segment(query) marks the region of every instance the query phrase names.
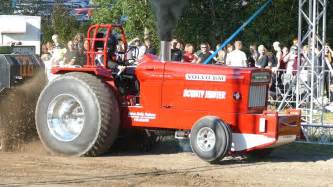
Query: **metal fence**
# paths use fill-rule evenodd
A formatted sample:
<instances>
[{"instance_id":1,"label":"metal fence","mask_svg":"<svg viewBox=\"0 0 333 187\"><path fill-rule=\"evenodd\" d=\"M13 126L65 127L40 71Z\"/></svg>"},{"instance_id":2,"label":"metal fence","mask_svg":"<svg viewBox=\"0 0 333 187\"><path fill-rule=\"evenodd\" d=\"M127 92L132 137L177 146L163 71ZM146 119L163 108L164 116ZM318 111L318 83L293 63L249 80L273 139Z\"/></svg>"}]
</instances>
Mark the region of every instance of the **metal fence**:
<instances>
[{"instance_id":1,"label":"metal fence","mask_svg":"<svg viewBox=\"0 0 333 187\"><path fill-rule=\"evenodd\" d=\"M298 71L286 72L286 70L278 70L272 78L272 82L269 93L269 105L271 109L283 111L289 108L297 108L302 110L302 137L301 141L309 143L324 144L333 144L333 96L332 71L326 70L319 73L315 73L310 70L301 70L297 75ZM311 81L311 74L315 74L315 78L314 85L310 88L308 83ZM306 96L306 95L310 94L309 89L313 89L313 100ZM309 115L312 115L312 123L309 123ZM312 101L313 107L310 112L310 101ZM299 76L298 86L294 83L296 80ZM297 97L299 100L297 103Z\"/></svg>"}]
</instances>

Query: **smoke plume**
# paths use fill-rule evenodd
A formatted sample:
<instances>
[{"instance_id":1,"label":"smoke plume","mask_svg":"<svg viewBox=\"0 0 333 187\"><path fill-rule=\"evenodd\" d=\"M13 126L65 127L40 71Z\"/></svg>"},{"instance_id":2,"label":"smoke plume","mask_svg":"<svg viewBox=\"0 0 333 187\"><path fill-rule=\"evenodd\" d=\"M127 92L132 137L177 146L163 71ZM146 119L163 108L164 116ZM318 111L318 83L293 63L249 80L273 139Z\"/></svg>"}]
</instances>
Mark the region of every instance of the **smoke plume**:
<instances>
[{"instance_id":1,"label":"smoke plume","mask_svg":"<svg viewBox=\"0 0 333 187\"><path fill-rule=\"evenodd\" d=\"M154 8L157 19L158 25L157 23L160 39L162 41L171 41L172 37L172 33L175 28L176 28L177 22L181 15L182 15L182 11L184 7L188 4L188 0L151 0L152 3Z\"/></svg>"}]
</instances>

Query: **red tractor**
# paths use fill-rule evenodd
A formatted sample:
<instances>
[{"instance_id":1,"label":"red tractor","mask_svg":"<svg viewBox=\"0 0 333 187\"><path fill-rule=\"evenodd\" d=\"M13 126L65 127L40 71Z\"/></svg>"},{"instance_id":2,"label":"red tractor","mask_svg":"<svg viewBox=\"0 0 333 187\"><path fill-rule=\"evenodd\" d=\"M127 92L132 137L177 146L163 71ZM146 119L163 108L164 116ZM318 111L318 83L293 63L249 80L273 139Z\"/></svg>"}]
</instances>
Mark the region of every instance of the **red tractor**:
<instances>
[{"instance_id":1,"label":"red tractor","mask_svg":"<svg viewBox=\"0 0 333 187\"><path fill-rule=\"evenodd\" d=\"M267 106L268 89L271 78L271 72L265 69L243 68L234 68L217 65L191 64L161 60L156 56L148 55L134 64L127 64L125 59L126 69L117 67L117 63L115 45L120 42L127 46L124 32L121 25L107 25L92 25L88 32L89 49L86 53L86 64L82 67L56 67L51 71L55 74L63 74L46 85L39 98L36 111L36 123L39 136L44 145L50 152L67 155L86 156L97 156L107 151L117 138L120 129L139 128L153 130L168 130L176 132L176 136L189 137L193 152L202 159L209 162L217 162L229 153L236 152L265 152L277 146L293 142L300 133L300 112L296 110L291 110L283 114L275 112L266 112ZM114 39L115 30L120 30L118 40ZM102 63L96 61L96 57L102 57ZM161 54L169 54L163 50ZM168 48L166 44L162 47Z\"/></svg>"}]
</instances>

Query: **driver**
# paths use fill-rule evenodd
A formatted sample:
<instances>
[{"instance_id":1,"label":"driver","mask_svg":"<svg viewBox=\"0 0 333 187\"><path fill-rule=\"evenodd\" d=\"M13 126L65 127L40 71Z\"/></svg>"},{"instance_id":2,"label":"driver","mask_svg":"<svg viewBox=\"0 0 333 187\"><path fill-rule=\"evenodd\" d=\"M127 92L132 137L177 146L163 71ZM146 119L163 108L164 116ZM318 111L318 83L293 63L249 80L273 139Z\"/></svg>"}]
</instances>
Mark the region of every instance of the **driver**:
<instances>
[{"instance_id":1,"label":"driver","mask_svg":"<svg viewBox=\"0 0 333 187\"><path fill-rule=\"evenodd\" d=\"M115 47L111 47L111 50L112 48L116 49L114 51L110 50L110 57L111 57L108 63L109 68L110 68L119 75L125 70L127 66L131 66L133 64L127 61L126 62L125 54L126 54L124 42L120 39L118 39L116 43L113 43L114 46L117 46ZM131 70L131 68L127 68L126 73L130 74L134 74L133 73ZM129 71L131 72L128 72Z\"/></svg>"},{"instance_id":2,"label":"driver","mask_svg":"<svg viewBox=\"0 0 333 187\"><path fill-rule=\"evenodd\" d=\"M126 59L126 48L124 42L120 39L118 39L116 44L115 51L111 52L110 57L111 57L108 63L109 68L111 69L115 76L116 82L117 87L118 86L119 90L122 95L137 95L138 93L139 87L138 82L135 76L135 63L132 62Z\"/></svg>"}]
</instances>

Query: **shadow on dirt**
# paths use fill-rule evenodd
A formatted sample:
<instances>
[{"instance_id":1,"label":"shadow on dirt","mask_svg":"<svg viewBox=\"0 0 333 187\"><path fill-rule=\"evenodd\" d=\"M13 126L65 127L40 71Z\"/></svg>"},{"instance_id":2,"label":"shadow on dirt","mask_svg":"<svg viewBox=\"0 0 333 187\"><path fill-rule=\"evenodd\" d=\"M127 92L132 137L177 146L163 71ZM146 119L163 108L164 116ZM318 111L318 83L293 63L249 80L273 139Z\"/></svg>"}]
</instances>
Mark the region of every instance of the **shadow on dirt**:
<instances>
[{"instance_id":1,"label":"shadow on dirt","mask_svg":"<svg viewBox=\"0 0 333 187\"><path fill-rule=\"evenodd\" d=\"M177 140L175 139L171 136L164 136L166 137L162 137L152 140L138 139L132 138L134 139L128 139L124 140L124 139L117 140L111 148L110 152L103 156L111 156L115 155L120 156L125 155L123 156L136 155L151 155L168 154L172 154L184 152L192 152L190 145L189 140Z\"/></svg>"},{"instance_id":2,"label":"shadow on dirt","mask_svg":"<svg viewBox=\"0 0 333 187\"><path fill-rule=\"evenodd\" d=\"M293 143L288 145L282 146L273 150L271 154L264 157L257 157L249 156L244 154L240 154L234 155L227 157L217 164L219 165L240 164L248 164L262 162L310 162L325 161L329 160L333 158L333 145L319 145L300 143ZM108 154L104 155L105 157L112 156L150 155L171 154L187 152L192 153L191 146L190 148L189 140L176 140L170 137L165 140L158 142L152 145L152 147L148 150L143 149L144 145L136 144L129 144L125 142L117 143L113 146Z\"/></svg>"}]
</instances>

